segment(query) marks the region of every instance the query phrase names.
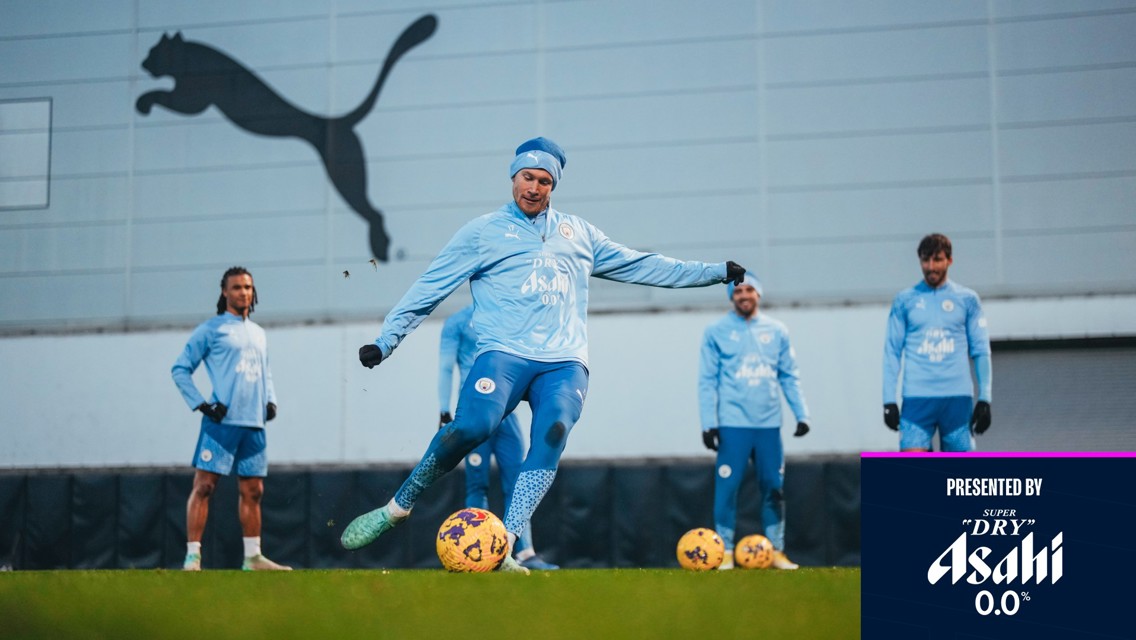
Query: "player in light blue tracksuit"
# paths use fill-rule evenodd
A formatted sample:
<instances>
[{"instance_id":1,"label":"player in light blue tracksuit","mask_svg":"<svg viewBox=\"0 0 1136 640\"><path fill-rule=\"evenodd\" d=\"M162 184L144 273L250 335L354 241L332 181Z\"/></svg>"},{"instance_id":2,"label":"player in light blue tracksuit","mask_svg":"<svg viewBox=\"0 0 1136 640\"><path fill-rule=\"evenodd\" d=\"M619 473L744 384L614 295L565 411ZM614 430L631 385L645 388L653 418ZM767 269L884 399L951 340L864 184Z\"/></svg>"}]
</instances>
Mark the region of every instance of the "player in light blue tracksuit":
<instances>
[{"instance_id":1,"label":"player in light blue tracksuit","mask_svg":"<svg viewBox=\"0 0 1136 640\"><path fill-rule=\"evenodd\" d=\"M240 494L239 517L244 537L245 559L244 570L289 570L261 555L261 500L267 468L265 424L276 416L276 397L268 361L265 331L249 318L258 299L251 274L242 267L233 267L225 272L221 281L221 295L217 303L217 314L196 328L172 368L171 375L187 405L203 414L199 436L192 464L196 469L191 493L187 505L187 554L183 568L194 572L201 569L201 541L208 514L209 503L219 477L236 470ZM208 402L198 390L192 378L193 373L204 362L213 389Z\"/></svg>"},{"instance_id":2,"label":"player in light blue tracksuit","mask_svg":"<svg viewBox=\"0 0 1136 640\"><path fill-rule=\"evenodd\" d=\"M942 234L931 234L922 239L917 251L925 280L895 296L889 315L883 362L883 396L885 425L900 432L900 449L904 451L931 451L934 433L938 428L942 451L971 451L974 447L973 433L982 434L989 428L991 421L992 372L987 324L978 295L972 290L947 280L947 271L953 260L950 240ZM902 363L903 372L902 413L897 402L897 387ZM971 378L972 359L979 398L974 403L974 384Z\"/></svg>"},{"instance_id":3,"label":"player in light blue tracksuit","mask_svg":"<svg viewBox=\"0 0 1136 640\"><path fill-rule=\"evenodd\" d=\"M725 544L727 552L721 568L732 569L738 492L749 458L754 459L761 497L761 517L765 535L775 548L773 566L780 569L797 569L784 553L784 457L780 429L782 424L781 403L783 394L798 422L794 435L800 437L809 432L809 413L799 382L799 371L786 327L780 322L758 312L762 289L757 279L747 273L742 282L728 288L734 310L706 328L700 355L699 402L703 441L707 449L717 450L714 511L715 528Z\"/></svg>"},{"instance_id":4,"label":"player in light blue tracksuit","mask_svg":"<svg viewBox=\"0 0 1136 640\"><path fill-rule=\"evenodd\" d=\"M519 421L511 412L488 439L465 456L466 506L489 510L488 494L490 474L490 455L495 456L498 464L505 503L509 504L525 452ZM440 409L439 429L453 420L450 410L453 385L453 372L456 365L459 372L459 389L464 383L476 357L477 332L472 322L473 308L471 304L450 316L444 323L440 339L438 392ZM537 556L533 547L530 523L518 539L514 549L514 556L524 566L531 569L554 570L560 567Z\"/></svg>"},{"instance_id":5,"label":"player in light blue tracksuit","mask_svg":"<svg viewBox=\"0 0 1136 640\"><path fill-rule=\"evenodd\" d=\"M474 303L473 321L478 331L477 357L462 388L454 421L438 432L415 469L388 504L353 520L340 538L348 549L364 546L408 516L420 493L461 461L468 452L488 438L501 421L525 398L533 409L529 449L505 516L510 550L553 481L569 432L580 416L588 388L586 320L589 276L661 287L698 287L740 278L745 269L733 263L684 262L656 254L638 252L613 242L588 221L550 208L550 195L561 177L566 158L558 145L542 137L520 144L510 167L513 200L498 210L478 217L461 228L385 319L380 337L359 349L360 363L371 368L390 356L404 338L457 287L469 280ZM528 573L507 554L501 570Z\"/></svg>"}]
</instances>

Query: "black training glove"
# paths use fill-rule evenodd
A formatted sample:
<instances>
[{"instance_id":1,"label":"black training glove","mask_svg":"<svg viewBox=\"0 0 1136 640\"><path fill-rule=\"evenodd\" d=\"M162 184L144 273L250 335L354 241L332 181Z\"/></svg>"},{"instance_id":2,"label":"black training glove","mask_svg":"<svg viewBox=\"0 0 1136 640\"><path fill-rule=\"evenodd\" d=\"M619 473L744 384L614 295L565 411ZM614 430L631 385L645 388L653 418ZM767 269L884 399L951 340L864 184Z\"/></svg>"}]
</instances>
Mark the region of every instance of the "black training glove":
<instances>
[{"instance_id":1,"label":"black training glove","mask_svg":"<svg viewBox=\"0 0 1136 640\"><path fill-rule=\"evenodd\" d=\"M447 424L453 421L453 417L449 411L440 413L440 419L438 428L440 429Z\"/></svg>"},{"instance_id":2,"label":"black training glove","mask_svg":"<svg viewBox=\"0 0 1136 640\"><path fill-rule=\"evenodd\" d=\"M718 445L719 431L716 427L702 432L702 436L704 444L707 448L714 451L718 451Z\"/></svg>"},{"instance_id":3,"label":"black training glove","mask_svg":"<svg viewBox=\"0 0 1136 640\"><path fill-rule=\"evenodd\" d=\"M360 347L359 352L359 359L362 365L370 369L380 364L383 359L381 349L376 345L372 343Z\"/></svg>"},{"instance_id":4,"label":"black training glove","mask_svg":"<svg viewBox=\"0 0 1136 640\"><path fill-rule=\"evenodd\" d=\"M275 403L269 402L266 406L266 421L271 421L276 417L277 411L277 407Z\"/></svg>"},{"instance_id":5,"label":"black training glove","mask_svg":"<svg viewBox=\"0 0 1136 640\"><path fill-rule=\"evenodd\" d=\"M746 272L745 268L732 261L727 261L726 266L726 278L725 282L729 283L731 282L736 286L740 284L743 280Z\"/></svg>"},{"instance_id":6,"label":"black training glove","mask_svg":"<svg viewBox=\"0 0 1136 640\"><path fill-rule=\"evenodd\" d=\"M798 422L794 436L797 437L801 437L807 434L811 430L807 423L803 422Z\"/></svg>"},{"instance_id":7,"label":"black training glove","mask_svg":"<svg viewBox=\"0 0 1136 640\"><path fill-rule=\"evenodd\" d=\"M221 423L227 413L227 408L224 404L217 402L210 404L202 402L196 409L201 412L211 420L217 423Z\"/></svg>"},{"instance_id":8,"label":"black training glove","mask_svg":"<svg viewBox=\"0 0 1136 640\"><path fill-rule=\"evenodd\" d=\"M894 431L898 431L900 420L900 411L898 405L895 403L889 403L884 405L884 409L883 416L885 425L890 429Z\"/></svg>"},{"instance_id":9,"label":"black training glove","mask_svg":"<svg viewBox=\"0 0 1136 640\"><path fill-rule=\"evenodd\" d=\"M991 426L991 406L989 402L980 400L975 405L970 422L970 424L973 429L974 433L981 435Z\"/></svg>"}]
</instances>

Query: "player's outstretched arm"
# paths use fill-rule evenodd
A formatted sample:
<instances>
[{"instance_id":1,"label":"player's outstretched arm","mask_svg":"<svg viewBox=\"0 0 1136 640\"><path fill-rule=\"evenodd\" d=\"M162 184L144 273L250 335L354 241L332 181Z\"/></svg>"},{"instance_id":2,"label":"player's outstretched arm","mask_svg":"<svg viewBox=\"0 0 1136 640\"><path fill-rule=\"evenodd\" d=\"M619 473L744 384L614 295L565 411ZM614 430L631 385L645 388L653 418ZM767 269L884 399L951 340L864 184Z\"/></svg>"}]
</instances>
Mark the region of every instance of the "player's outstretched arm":
<instances>
[{"instance_id":1,"label":"player's outstretched arm","mask_svg":"<svg viewBox=\"0 0 1136 640\"><path fill-rule=\"evenodd\" d=\"M726 261L726 282L731 283L736 286L741 284L744 278L747 269L732 261Z\"/></svg>"},{"instance_id":2,"label":"player's outstretched arm","mask_svg":"<svg viewBox=\"0 0 1136 640\"><path fill-rule=\"evenodd\" d=\"M655 253L640 252L610 240L603 232L588 223L584 223L592 235L594 260L592 276L620 282L670 288L684 288L708 286L727 282L728 272L727 263L706 263L695 261L682 261ZM738 269L744 275L745 269L735 264L735 276Z\"/></svg>"},{"instance_id":3,"label":"player's outstretched arm","mask_svg":"<svg viewBox=\"0 0 1136 640\"><path fill-rule=\"evenodd\" d=\"M362 365L370 369L379 364L383 361L383 357L381 349L373 343L369 343L359 348L359 359Z\"/></svg>"},{"instance_id":4,"label":"player's outstretched arm","mask_svg":"<svg viewBox=\"0 0 1136 640\"><path fill-rule=\"evenodd\" d=\"M469 279L479 267L478 237L489 217L482 216L461 228L387 315L379 337L374 342L359 348L359 360L366 368L372 368L388 358L406 336L413 332L430 313L455 290Z\"/></svg>"}]
</instances>

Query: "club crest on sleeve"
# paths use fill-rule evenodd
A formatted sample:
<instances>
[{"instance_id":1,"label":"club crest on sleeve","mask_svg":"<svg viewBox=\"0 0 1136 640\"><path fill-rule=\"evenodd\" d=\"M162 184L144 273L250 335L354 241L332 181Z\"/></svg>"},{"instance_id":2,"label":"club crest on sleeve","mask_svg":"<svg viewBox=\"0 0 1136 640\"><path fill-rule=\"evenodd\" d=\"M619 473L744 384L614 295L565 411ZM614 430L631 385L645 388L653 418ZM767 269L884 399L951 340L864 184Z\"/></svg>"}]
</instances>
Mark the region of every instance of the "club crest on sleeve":
<instances>
[{"instance_id":1,"label":"club crest on sleeve","mask_svg":"<svg viewBox=\"0 0 1136 640\"><path fill-rule=\"evenodd\" d=\"M490 394L495 390L496 386L494 381L486 376L476 381L475 386L476 391L483 394Z\"/></svg>"},{"instance_id":2,"label":"club crest on sleeve","mask_svg":"<svg viewBox=\"0 0 1136 640\"><path fill-rule=\"evenodd\" d=\"M470 465L476 467L480 467L482 463L482 456L475 452L468 454L466 461Z\"/></svg>"},{"instance_id":3,"label":"club crest on sleeve","mask_svg":"<svg viewBox=\"0 0 1136 640\"><path fill-rule=\"evenodd\" d=\"M212 460L213 456L212 452L208 449L203 449L200 455L200 459L204 462L209 462Z\"/></svg>"},{"instance_id":4,"label":"club crest on sleeve","mask_svg":"<svg viewBox=\"0 0 1136 640\"><path fill-rule=\"evenodd\" d=\"M732 474L732 468L728 465L724 464L718 467L718 474L722 479L729 478Z\"/></svg>"}]
</instances>

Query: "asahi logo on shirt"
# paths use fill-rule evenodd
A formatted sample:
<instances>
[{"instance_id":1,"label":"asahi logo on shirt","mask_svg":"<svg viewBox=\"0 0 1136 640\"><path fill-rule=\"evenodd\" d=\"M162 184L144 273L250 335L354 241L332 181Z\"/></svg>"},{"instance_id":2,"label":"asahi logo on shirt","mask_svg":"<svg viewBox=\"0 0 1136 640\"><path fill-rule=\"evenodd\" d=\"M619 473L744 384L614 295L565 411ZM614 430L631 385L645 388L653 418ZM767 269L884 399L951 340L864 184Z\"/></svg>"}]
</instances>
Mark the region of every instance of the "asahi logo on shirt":
<instances>
[{"instance_id":1,"label":"asahi logo on shirt","mask_svg":"<svg viewBox=\"0 0 1136 640\"><path fill-rule=\"evenodd\" d=\"M747 356L740 367L735 372L735 378L745 380L748 386L756 386L761 384L763 380L776 378L776 372L769 364L762 362L758 356Z\"/></svg>"},{"instance_id":2,"label":"asahi logo on shirt","mask_svg":"<svg viewBox=\"0 0 1136 640\"><path fill-rule=\"evenodd\" d=\"M945 357L955 351L955 341L950 335L950 331L943 329L928 329L924 335L923 341L916 352L921 355L926 355L931 362L939 362L943 361Z\"/></svg>"},{"instance_id":3,"label":"asahi logo on shirt","mask_svg":"<svg viewBox=\"0 0 1136 640\"><path fill-rule=\"evenodd\" d=\"M247 382L255 382L259 380L262 374L262 367L260 362L259 353L253 349L242 349L241 354L241 358L234 371L239 374L243 374L244 378Z\"/></svg>"}]
</instances>

